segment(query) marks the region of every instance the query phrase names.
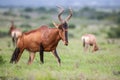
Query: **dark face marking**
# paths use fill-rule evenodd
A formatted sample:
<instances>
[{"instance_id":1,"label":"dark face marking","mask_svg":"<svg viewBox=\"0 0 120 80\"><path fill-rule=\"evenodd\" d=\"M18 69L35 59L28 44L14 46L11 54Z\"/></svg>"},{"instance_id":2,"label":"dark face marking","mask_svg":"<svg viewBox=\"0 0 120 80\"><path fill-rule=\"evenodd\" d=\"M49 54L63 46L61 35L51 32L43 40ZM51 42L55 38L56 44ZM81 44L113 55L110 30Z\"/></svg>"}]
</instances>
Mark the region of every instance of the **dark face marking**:
<instances>
[{"instance_id":1,"label":"dark face marking","mask_svg":"<svg viewBox=\"0 0 120 80\"><path fill-rule=\"evenodd\" d=\"M65 22L61 24L62 28L61 26L62 30L61 28L62 31L61 36L63 41L65 45L68 45L68 26L66 22Z\"/></svg>"}]
</instances>

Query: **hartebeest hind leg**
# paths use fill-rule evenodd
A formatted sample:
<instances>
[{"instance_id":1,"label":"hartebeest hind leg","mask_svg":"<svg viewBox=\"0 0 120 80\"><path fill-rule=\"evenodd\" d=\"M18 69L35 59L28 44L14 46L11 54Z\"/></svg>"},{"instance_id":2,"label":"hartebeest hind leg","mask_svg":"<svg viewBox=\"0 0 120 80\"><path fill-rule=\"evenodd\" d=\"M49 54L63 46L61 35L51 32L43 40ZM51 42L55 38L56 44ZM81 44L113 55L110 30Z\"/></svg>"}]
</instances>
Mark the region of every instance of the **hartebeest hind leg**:
<instances>
[{"instance_id":1,"label":"hartebeest hind leg","mask_svg":"<svg viewBox=\"0 0 120 80\"><path fill-rule=\"evenodd\" d=\"M33 61L35 56L35 53L31 52L29 54L29 58L28 62L29 66Z\"/></svg>"},{"instance_id":2,"label":"hartebeest hind leg","mask_svg":"<svg viewBox=\"0 0 120 80\"><path fill-rule=\"evenodd\" d=\"M16 64L19 60L24 50L25 49L20 49L20 51L17 57L16 62Z\"/></svg>"},{"instance_id":3,"label":"hartebeest hind leg","mask_svg":"<svg viewBox=\"0 0 120 80\"><path fill-rule=\"evenodd\" d=\"M52 51L53 55L57 58L59 65L61 65L61 61L57 53L56 49Z\"/></svg>"},{"instance_id":4,"label":"hartebeest hind leg","mask_svg":"<svg viewBox=\"0 0 120 80\"><path fill-rule=\"evenodd\" d=\"M42 44L40 46L40 54L39 52L40 56L40 60L43 64L44 62L44 51L43 53L44 50Z\"/></svg>"},{"instance_id":5,"label":"hartebeest hind leg","mask_svg":"<svg viewBox=\"0 0 120 80\"><path fill-rule=\"evenodd\" d=\"M11 58L10 63L16 62L16 60L20 52L20 49L19 48L15 48L14 52L13 53Z\"/></svg>"},{"instance_id":6,"label":"hartebeest hind leg","mask_svg":"<svg viewBox=\"0 0 120 80\"><path fill-rule=\"evenodd\" d=\"M40 52L40 60L43 64L44 62L44 54L42 50Z\"/></svg>"},{"instance_id":7,"label":"hartebeest hind leg","mask_svg":"<svg viewBox=\"0 0 120 80\"><path fill-rule=\"evenodd\" d=\"M16 48L15 48L14 52L11 58L10 63L14 63L13 62L17 63L19 60L23 51L24 51L24 49Z\"/></svg>"}]
</instances>

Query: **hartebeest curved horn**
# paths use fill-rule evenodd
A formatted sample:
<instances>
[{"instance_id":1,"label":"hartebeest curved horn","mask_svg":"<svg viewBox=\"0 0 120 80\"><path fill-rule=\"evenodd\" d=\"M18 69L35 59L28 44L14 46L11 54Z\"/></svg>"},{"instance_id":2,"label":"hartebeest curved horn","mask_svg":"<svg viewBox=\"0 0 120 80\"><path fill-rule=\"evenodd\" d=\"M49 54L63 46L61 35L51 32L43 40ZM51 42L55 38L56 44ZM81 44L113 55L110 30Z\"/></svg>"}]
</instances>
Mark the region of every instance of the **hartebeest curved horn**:
<instances>
[{"instance_id":1,"label":"hartebeest curved horn","mask_svg":"<svg viewBox=\"0 0 120 80\"><path fill-rule=\"evenodd\" d=\"M64 11L64 10L61 6L57 6L59 9L60 7L60 13L59 11L58 18L61 23L63 22L63 21L61 17L61 16Z\"/></svg>"},{"instance_id":2,"label":"hartebeest curved horn","mask_svg":"<svg viewBox=\"0 0 120 80\"><path fill-rule=\"evenodd\" d=\"M70 13L69 16L64 20L67 21L72 17L72 10L73 9L69 8Z\"/></svg>"},{"instance_id":3,"label":"hartebeest curved horn","mask_svg":"<svg viewBox=\"0 0 120 80\"><path fill-rule=\"evenodd\" d=\"M12 20L10 21L11 25L10 27L9 25L9 28L13 26L14 26L14 21Z\"/></svg>"},{"instance_id":4,"label":"hartebeest curved horn","mask_svg":"<svg viewBox=\"0 0 120 80\"><path fill-rule=\"evenodd\" d=\"M11 25L14 25L14 21L12 19L11 21Z\"/></svg>"}]
</instances>

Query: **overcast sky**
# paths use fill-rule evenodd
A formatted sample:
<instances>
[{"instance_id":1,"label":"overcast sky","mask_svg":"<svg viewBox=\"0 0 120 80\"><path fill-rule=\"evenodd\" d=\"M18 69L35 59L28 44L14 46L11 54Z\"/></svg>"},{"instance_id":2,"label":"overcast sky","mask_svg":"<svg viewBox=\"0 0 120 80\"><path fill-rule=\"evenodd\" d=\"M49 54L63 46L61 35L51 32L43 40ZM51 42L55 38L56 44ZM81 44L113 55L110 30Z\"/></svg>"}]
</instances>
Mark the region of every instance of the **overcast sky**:
<instances>
[{"instance_id":1,"label":"overcast sky","mask_svg":"<svg viewBox=\"0 0 120 80\"><path fill-rule=\"evenodd\" d=\"M29 6L33 7L46 6L54 6L58 5L65 6L78 6L76 7L81 6L97 6L95 5L100 6L120 6L120 0L0 0L0 6L27 6L31 7Z\"/></svg>"}]
</instances>

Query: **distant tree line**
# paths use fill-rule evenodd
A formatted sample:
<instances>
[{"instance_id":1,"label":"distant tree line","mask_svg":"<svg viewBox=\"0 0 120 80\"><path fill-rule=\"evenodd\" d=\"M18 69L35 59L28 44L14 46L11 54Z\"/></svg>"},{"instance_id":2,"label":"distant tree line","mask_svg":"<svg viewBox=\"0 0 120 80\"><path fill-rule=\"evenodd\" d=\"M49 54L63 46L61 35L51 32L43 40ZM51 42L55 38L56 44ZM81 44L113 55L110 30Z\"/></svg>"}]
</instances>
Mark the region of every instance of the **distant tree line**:
<instances>
[{"instance_id":1,"label":"distant tree line","mask_svg":"<svg viewBox=\"0 0 120 80\"><path fill-rule=\"evenodd\" d=\"M81 8L77 10L73 10L74 14L73 17L81 18L82 16L82 18L93 19L99 19L97 20L107 19L114 20L118 23L120 23L120 9L119 11L113 10L112 10L109 12L102 10L100 10L96 8L86 7L82 7L84 8ZM36 8L26 7L28 8L23 8L23 10L21 11L26 12L31 12L46 13L56 13L57 12L57 8L52 8L40 7ZM14 13L13 8L8 8L10 9L2 14L6 15L10 15L15 16L17 15L13 13L13 11ZM64 13L64 14L68 14L69 11L66 11L69 9L66 9ZM21 14L23 15L20 16L24 16L28 18L29 20L29 16Z\"/></svg>"},{"instance_id":2,"label":"distant tree line","mask_svg":"<svg viewBox=\"0 0 120 80\"><path fill-rule=\"evenodd\" d=\"M92 19L103 20L108 20L114 22L116 24L117 24L118 27L111 27L109 31L108 32L107 31L108 37L113 38L119 37L120 39L120 9L118 10L113 10L111 9L110 11L106 11L107 9L106 10L102 10L101 8L101 10L96 8L86 7L82 7L84 8L81 8L77 10L73 10L73 17L80 18ZM26 7L28 8L24 8L20 11L28 13L36 12L40 14L41 13L51 13L55 14L57 12L57 8L56 7L52 8L40 7L36 8ZM3 15L7 16L11 15L9 16L14 16L14 17L18 15L14 13L14 9L12 8L9 9L9 10L3 13ZM26 14L22 14L19 16L26 18L26 19L30 19L31 17L31 16ZM66 9L64 13L64 15L68 14L69 11L66 11L69 9ZM72 28L75 28L75 25L74 24L70 24L71 29ZM41 19L43 20L47 18L48 17L42 16ZM22 26L24 26L23 24Z\"/></svg>"},{"instance_id":3,"label":"distant tree line","mask_svg":"<svg viewBox=\"0 0 120 80\"><path fill-rule=\"evenodd\" d=\"M47 13L47 12L51 13L55 13L56 12L56 8L50 8L42 7L34 8L28 7L23 10L23 11L27 12L31 12L35 11L41 13Z\"/></svg>"}]
</instances>

